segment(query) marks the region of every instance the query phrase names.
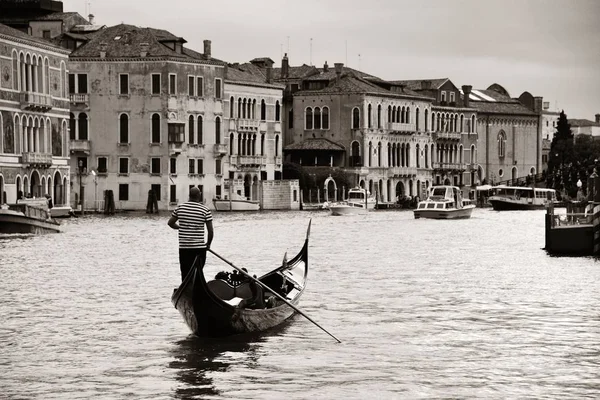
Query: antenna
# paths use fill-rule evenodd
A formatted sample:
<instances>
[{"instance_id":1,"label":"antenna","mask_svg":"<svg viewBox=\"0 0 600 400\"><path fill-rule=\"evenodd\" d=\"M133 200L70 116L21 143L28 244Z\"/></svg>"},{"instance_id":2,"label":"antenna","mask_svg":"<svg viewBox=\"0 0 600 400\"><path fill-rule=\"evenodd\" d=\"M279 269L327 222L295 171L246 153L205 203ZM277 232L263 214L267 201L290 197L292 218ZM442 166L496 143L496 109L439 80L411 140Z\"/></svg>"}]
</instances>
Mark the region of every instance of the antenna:
<instances>
[{"instance_id":1,"label":"antenna","mask_svg":"<svg viewBox=\"0 0 600 400\"><path fill-rule=\"evenodd\" d=\"M361 55L359 52L358 57L358 69L360 72L361 66Z\"/></svg>"},{"instance_id":2,"label":"antenna","mask_svg":"<svg viewBox=\"0 0 600 400\"><path fill-rule=\"evenodd\" d=\"M348 67L347 51L347 39L345 42L345 62Z\"/></svg>"},{"instance_id":3,"label":"antenna","mask_svg":"<svg viewBox=\"0 0 600 400\"><path fill-rule=\"evenodd\" d=\"M310 38L310 63L311 67L313 65L312 60L312 44L313 38Z\"/></svg>"}]
</instances>

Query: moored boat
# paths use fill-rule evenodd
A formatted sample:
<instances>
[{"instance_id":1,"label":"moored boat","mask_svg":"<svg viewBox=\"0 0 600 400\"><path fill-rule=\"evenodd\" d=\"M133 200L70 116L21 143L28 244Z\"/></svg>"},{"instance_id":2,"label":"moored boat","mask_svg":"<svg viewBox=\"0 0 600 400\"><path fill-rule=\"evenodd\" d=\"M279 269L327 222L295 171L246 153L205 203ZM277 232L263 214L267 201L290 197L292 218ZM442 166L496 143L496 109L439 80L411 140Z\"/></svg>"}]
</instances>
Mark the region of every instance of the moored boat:
<instances>
[{"instance_id":1,"label":"moored boat","mask_svg":"<svg viewBox=\"0 0 600 400\"><path fill-rule=\"evenodd\" d=\"M555 189L524 187L498 186L493 189L493 195L489 197L488 202L492 205L493 209L498 211L515 210L526 210L545 209L550 203L558 205Z\"/></svg>"},{"instance_id":2,"label":"moored boat","mask_svg":"<svg viewBox=\"0 0 600 400\"><path fill-rule=\"evenodd\" d=\"M349 190L347 199L343 201L328 204L327 207L331 212L332 215L348 215L365 214L369 211L374 209L376 204L376 199L368 194L370 193L362 188L353 188Z\"/></svg>"},{"instance_id":3,"label":"moored boat","mask_svg":"<svg viewBox=\"0 0 600 400\"><path fill-rule=\"evenodd\" d=\"M203 273L194 266L180 286L172 295L172 303L182 316L193 333L201 337L219 337L237 334L263 331L278 325L294 315L295 310L270 292L249 280L240 279L242 275L222 272L207 282ZM310 228L309 224L304 245L298 254L289 261L284 260L280 266L257 279L295 307L298 303L306 285L308 269L308 247Z\"/></svg>"},{"instance_id":4,"label":"moored boat","mask_svg":"<svg viewBox=\"0 0 600 400\"><path fill-rule=\"evenodd\" d=\"M415 219L421 218L440 219L461 219L470 218L475 205L469 200L463 199L461 189L455 186L446 186L444 185L431 188L427 199L418 203L417 208L413 211Z\"/></svg>"},{"instance_id":5,"label":"moored boat","mask_svg":"<svg viewBox=\"0 0 600 400\"><path fill-rule=\"evenodd\" d=\"M52 218L64 218L71 217L74 213L72 207L68 206L53 206L49 211Z\"/></svg>"},{"instance_id":6,"label":"moored boat","mask_svg":"<svg viewBox=\"0 0 600 400\"><path fill-rule=\"evenodd\" d=\"M48 210L42 207L24 203L18 203L16 204L5 204L0 207L0 233L31 233L36 234L56 232L60 232L60 224L49 216Z\"/></svg>"}]
</instances>

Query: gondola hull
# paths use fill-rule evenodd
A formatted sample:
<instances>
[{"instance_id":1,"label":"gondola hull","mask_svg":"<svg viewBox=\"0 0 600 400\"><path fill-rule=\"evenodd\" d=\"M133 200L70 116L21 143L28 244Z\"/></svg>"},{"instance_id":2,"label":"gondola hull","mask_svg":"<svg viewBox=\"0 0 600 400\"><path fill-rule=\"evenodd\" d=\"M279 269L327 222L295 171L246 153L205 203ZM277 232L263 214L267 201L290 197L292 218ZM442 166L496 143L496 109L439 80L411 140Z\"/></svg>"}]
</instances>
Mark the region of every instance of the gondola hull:
<instances>
[{"instance_id":1,"label":"gondola hull","mask_svg":"<svg viewBox=\"0 0 600 400\"><path fill-rule=\"evenodd\" d=\"M237 334L259 332L267 330L281 324L294 315L295 310L280 299L272 308L252 308L238 307L210 288L215 281L207 282L202 271L194 267L179 288L174 291L171 300L192 332L201 337L222 337ZM259 278L260 281L286 299L286 301L295 306L298 304L305 287L308 269L308 233L307 238L301 251L290 261ZM227 285L223 281L219 285Z\"/></svg>"}]
</instances>

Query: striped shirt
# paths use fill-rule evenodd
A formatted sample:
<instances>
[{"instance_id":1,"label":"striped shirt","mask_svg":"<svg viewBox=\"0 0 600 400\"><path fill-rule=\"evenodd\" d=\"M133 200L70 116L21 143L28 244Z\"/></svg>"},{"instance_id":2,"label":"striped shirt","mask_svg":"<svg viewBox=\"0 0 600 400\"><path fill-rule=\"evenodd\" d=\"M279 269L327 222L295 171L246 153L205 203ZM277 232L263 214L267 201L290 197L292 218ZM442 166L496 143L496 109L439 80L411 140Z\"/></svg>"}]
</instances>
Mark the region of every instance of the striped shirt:
<instances>
[{"instance_id":1,"label":"striped shirt","mask_svg":"<svg viewBox=\"0 0 600 400\"><path fill-rule=\"evenodd\" d=\"M213 220L211 212L204 204L192 201L188 202L181 204L173 211L172 216L177 218L179 223L178 238L179 236L179 248L206 248L205 237L205 223Z\"/></svg>"}]
</instances>

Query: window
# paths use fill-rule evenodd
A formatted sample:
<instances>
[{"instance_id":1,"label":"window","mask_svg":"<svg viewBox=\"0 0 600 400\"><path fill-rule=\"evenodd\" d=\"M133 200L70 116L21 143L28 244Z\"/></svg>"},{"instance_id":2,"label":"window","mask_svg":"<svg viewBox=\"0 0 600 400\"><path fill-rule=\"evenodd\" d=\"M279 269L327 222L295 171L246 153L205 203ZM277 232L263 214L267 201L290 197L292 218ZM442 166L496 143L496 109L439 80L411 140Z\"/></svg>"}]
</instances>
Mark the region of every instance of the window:
<instances>
[{"instance_id":1,"label":"window","mask_svg":"<svg viewBox=\"0 0 600 400\"><path fill-rule=\"evenodd\" d=\"M70 113L69 127L70 135L70 140L76 140L76 121L75 117L73 113Z\"/></svg>"},{"instance_id":2,"label":"window","mask_svg":"<svg viewBox=\"0 0 600 400\"><path fill-rule=\"evenodd\" d=\"M183 143L185 140L185 126L184 124L176 123L169 123L168 126L168 142L171 143Z\"/></svg>"},{"instance_id":3,"label":"window","mask_svg":"<svg viewBox=\"0 0 600 400\"><path fill-rule=\"evenodd\" d=\"M328 107L324 107L322 111L322 129L329 129L329 111Z\"/></svg>"},{"instance_id":4,"label":"window","mask_svg":"<svg viewBox=\"0 0 600 400\"><path fill-rule=\"evenodd\" d=\"M107 173L107 157L98 157L97 162L97 169L98 173Z\"/></svg>"},{"instance_id":5,"label":"window","mask_svg":"<svg viewBox=\"0 0 600 400\"><path fill-rule=\"evenodd\" d=\"M261 110L260 119L263 121L267 120L266 119L266 104L264 100L265 99L261 100Z\"/></svg>"},{"instance_id":6,"label":"window","mask_svg":"<svg viewBox=\"0 0 600 400\"><path fill-rule=\"evenodd\" d=\"M42 37L45 39L51 39L51 31L49 30L43 30L42 33Z\"/></svg>"},{"instance_id":7,"label":"window","mask_svg":"<svg viewBox=\"0 0 600 400\"><path fill-rule=\"evenodd\" d=\"M215 79L215 98L220 99L221 97L221 89L222 91L221 83L221 79Z\"/></svg>"},{"instance_id":8,"label":"window","mask_svg":"<svg viewBox=\"0 0 600 400\"><path fill-rule=\"evenodd\" d=\"M188 160L189 168L188 173L191 174L195 174L196 172L196 163L194 159L190 159Z\"/></svg>"},{"instance_id":9,"label":"window","mask_svg":"<svg viewBox=\"0 0 600 400\"><path fill-rule=\"evenodd\" d=\"M119 201L127 201L129 200L128 196L129 192L129 185L127 184L119 184Z\"/></svg>"},{"instance_id":10,"label":"window","mask_svg":"<svg viewBox=\"0 0 600 400\"><path fill-rule=\"evenodd\" d=\"M279 135L276 135L275 138L275 156L278 157L279 155Z\"/></svg>"},{"instance_id":11,"label":"window","mask_svg":"<svg viewBox=\"0 0 600 400\"><path fill-rule=\"evenodd\" d=\"M419 131L420 115L420 111L418 107L416 110L416 131Z\"/></svg>"},{"instance_id":12,"label":"window","mask_svg":"<svg viewBox=\"0 0 600 400\"><path fill-rule=\"evenodd\" d=\"M151 124L151 143L159 143L161 142L160 133L160 116L157 112L152 115Z\"/></svg>"},{"instance_id":13,"label":"window","mask_svg":"<svg viewBox=\"0 0 600 400\"><path fill-rule=\"evenodd\" d=\"M292 129L294 126L293 121L294 117L293 113L293 109L291 107L288 112L288 128Z\"/></svg>"},{"instance_id":14,"label":"window","mask_svg":"<svg viewBox=\"0 0 600 400\"><path fill-rule=\"evenodd\" d=\"M197 173L201 175L204 174L203 167L203 159L198 159L197 162Z\"/></svg>"},{"instance_id":15,"label":"window","mask_svg":"<svg viewBox=\"0 0 600 400\"><path fill-rule=\"evenodd\" d=\"M276 101L275 110L275 121L280 121L280 111L281 107L279 101Z\"/></svg>"},{"instance_id":16,"label":"window","mask_svg":"<svg viewBox=\"0 0 600 400\"><path fill-rule=\"evenodd\" d=\"M161 79L161 75L159 74L152 74L151 79L152 81L151 86L151 93L154 95L159 95L160 93Z\"/></svg>"},{"instance_id":17,"label":"window","mask_svg":"<svg viewBox=\"0 0 600 400\"><path fill-rule=\"evenodd\" d=\"M498 175L499 177L503 177L504 173L503 169L499 169L498 171Z\"/></svg>"},{"instance_id":18,"label":"window","mask_svg":"<svg viewBox=\"0 0 600 400\"><path fill-rule=\"evenodd\" d=\"M321 109L318 107L317 106L314 110L313 119L313 125L314 129L321 129Z\"/></svg>"},{"instance_id":19,"label":"window","mask_svg":"<svg viewBox=\"0 0 600 400\"><path fill-rule=\"evenodd\" d=\"M354 108L353 110L352 117L353 118L352 123L352 128L355 129L360 129L360 112L358 108Z\"/></svg>"},{"instance_id":20,"label":"window","mask_svg":"<svg viewBox=\"0 0 600 400\"><path fill-rule=\"evenodd\" d=\"M506 154L506 135L504 131L500 131L497 138L498 142L498 154L499 158L504 158Z\"/></svg>"},{"instance_id":21,"label":"window","mask_svg":"<svg viewBox=\"0 0 600 400\"><path fill-rule=\"evenodd\" d=\"M88 118L86 113L80 113L78 119L78 126L79 130L78 132L79 136L78 140L88 140Z\"/></svg>"},{"instance_id":22,"label":"window","mask_svg":"<svg viewBox=\"0 0 600 400\"><path fill-rule=\"evenodd\" d=\"M446 102L446 93L447 92L443 91L441 93L441 102L444 103Z\"/></svg>"},{"instance_id":23,"label":"window","mask_svg":"<svg viewBox=\"0 0 600 400\"><path fill-rule=\"evenodd\" d=\"M197 96L199 97L203 97L204 95L204 90L203 77L197 77Z\"/></svg>"},{"instance_id":24,"label":"window","mask_svg":"<svg viewBox=\"0 0 600 400\"><path fill-rule=\"evenodd\" d=\"M130 143L129 142L129 122L128 115L126 114L121 114L119 118L119 143L124 144Z\"/></svg>"},{"instance_id":25,"label":"window","mask_svg":"<svg viewBox=\"0 0 600 400\"><path fill-rule=\"evenodd\" d=\"M203 143L203 120L202 116L198 116L197 133L197 143L198 145L202 145Z\"/></svg>"},{"instance_id":26,"label":"window","mask_svg":"<svg viewBox=\"0 0 600 400\"><path fill-rule=\"evenodd\" d=\"M171 186L170 184L170 189L169 202L171 203L175 203L177 202L176 195L176 185L172 184Z\"/></svg>"},{"instance_id":27,"label":"window","mask_svg":"<svg viewBox=\"0 0 600 400\"><path fill-rule=\"evenodd\" d=\"M381 122L382 106L380 105L378 105L377 112L377 128L381 129L382 127Z\"/></svg>"},{"instance_id":28,"label":"window","mask_svg":"<svg viewBox=\"0 0 600 400\"><path fill-rule=\"evenodd\" d=\"M215 161L215 174L217 175L221 175L221 161L222 160L218 159L216 160Z\"/></svg>"},{"instance_id":29,"label":"window","mask_svg":"<svg viewBox=\"0 0 600 400\"><path fill-rule=\"evenodd\" d=\"M119 174L128 174L129 172L129 168L128 170L129 164L129 159L125 157L120 157L119 160Z\"/></svg>"},{"instance_id":30,"label":"window","mask_svg":"<svg viewBox=\"0 0 600 400\"><path fill-rule=\"evenodd\" d=\"M176 87L176 74L169 74L169 94L171 95L175 95L177 94Z\"/></svg>"},{"instance_id":31,"label":"window","mask_svg":"<svg viewBox=\"0 0 600 400\"><path fill-rule=\"evenodd\" d=\"M161 200L161 185L159 184L152 184L151 187L152 193L153 191L155 195L158 202L159 201Z\"/></svg>"},{"instance_id":32,"label":"window","mask_svg":"<svg viewBox=\"0 0 600 400\"><path fill-rule=\"evenodd\" d=\"M424 114L424 130L427 131L428 131L428 109L425 109Z\"/></svg>"},{"instance_id":33,"label":"window","mask_svg":"<svg viewBox=\"0 0 600 400\"><path fill-rule=\"evenodd\" d=\"M122 95L128 95L129 93L129 87L128 74L119 74L119 84L120 89L119 94Z\"/></svg>"},{"instance_id":34,"label":"window","mask_svg":"<svg viewBox=\"0 0 600 400\"><path fill-rule=\"evenodd\" d=\"M173 174L177 174L177 159L175 158L170 158L170 173Z\"/></svg>"},{"instance_id":35,"label":"window","mask_svg":"<svg viewBox=\"0 0 600 400\"><path fill-rule=\"evenodd\" d=\"M160 174L161 172L161 158L159 157L155 157L151 158L151 174L156 175Z\"/></svg>"},{"instance_id":36,"label":"window","mask_svg":"<svg viewBox=\"0 0 600 400\"><path fill-rule=\"evenodd\" d=\"M221 142L221 121L220 117L216 117L215 120L215 142L216 144L220 144Z\"/></svg>"},{"instance_id":37,"label":"window","mask_svg":"<svg viewBox=\"0 0 600 400\"><path fill-rule=\"evenodd\" d=\"M305 111L305 129L308 130L312 130L313 128L313 112L312 108L307 108Z\"/></svg>"},{"instance_id":38,"label":"window","mask_svg":"<svg viewBox=\"0 0 600 400\"><path fill-rule=\"evenodd\" d=\"M449 99L450 103L454 103L455 101L455 94L454 92L450 92L449 95Z\"/></svg>"},{"instance_id":39,"label":"window","mask_svg":"<svg viewBox=\"0 0 600 400\"><path fill-rule=\"evenodd\" d=\"M68 77L69 83L68 81L69 89L69 93L76 93L75 84L75 74L69 74Z\"/></svg>"},{"instance_id":40,"label":"window","mask_svg":"<svg viewBox=\"0 0 600 400\"><path fill-rule=\"evenodd\" d=\"M195 117L192 115L190 115L188 119L188 136L189 144L194 144L195 142L195 136L194 127Z\"/></svg>"},{"instance_id":41,"label":"window","mask_svg":"<svg viewBox=\"0 0 600 400\"><path fill-rule=\"evenodd\" d=\"M192 76L188 76L188 96L192 97L194 96L195 82L195 78Z\"/></svg>"},{"instance_id":42,"label":"window","mask_svg":"<svg viewBox=\"0 0 600 400\"><path fill-rule=\"evenodd\" d=\"M200 190L200 201L203 202L204 202L204 196L203 198L204 194L203 185L198 185L198 189Z\"/></svg>"},{"instance_id":43,"label":"window","mask_svg":"<svg viewBox=\"0 0 600 400\"><path fill-rule=\"evenodd\" d=\"M368 124L368 128L372 128L372 105L370 104L368 104L367 116Z\"/></svg>"},{"instance_id":44,"label":"window","mask_svg":"<svg viewBox=\"0 0 600 400\"><path fill-rule=\"evenodd\" d=\"M217 198L220 198L221 194L222 194L221 185L217 185L215 188L215 194Z\"/></svg>"}]
</instances>

